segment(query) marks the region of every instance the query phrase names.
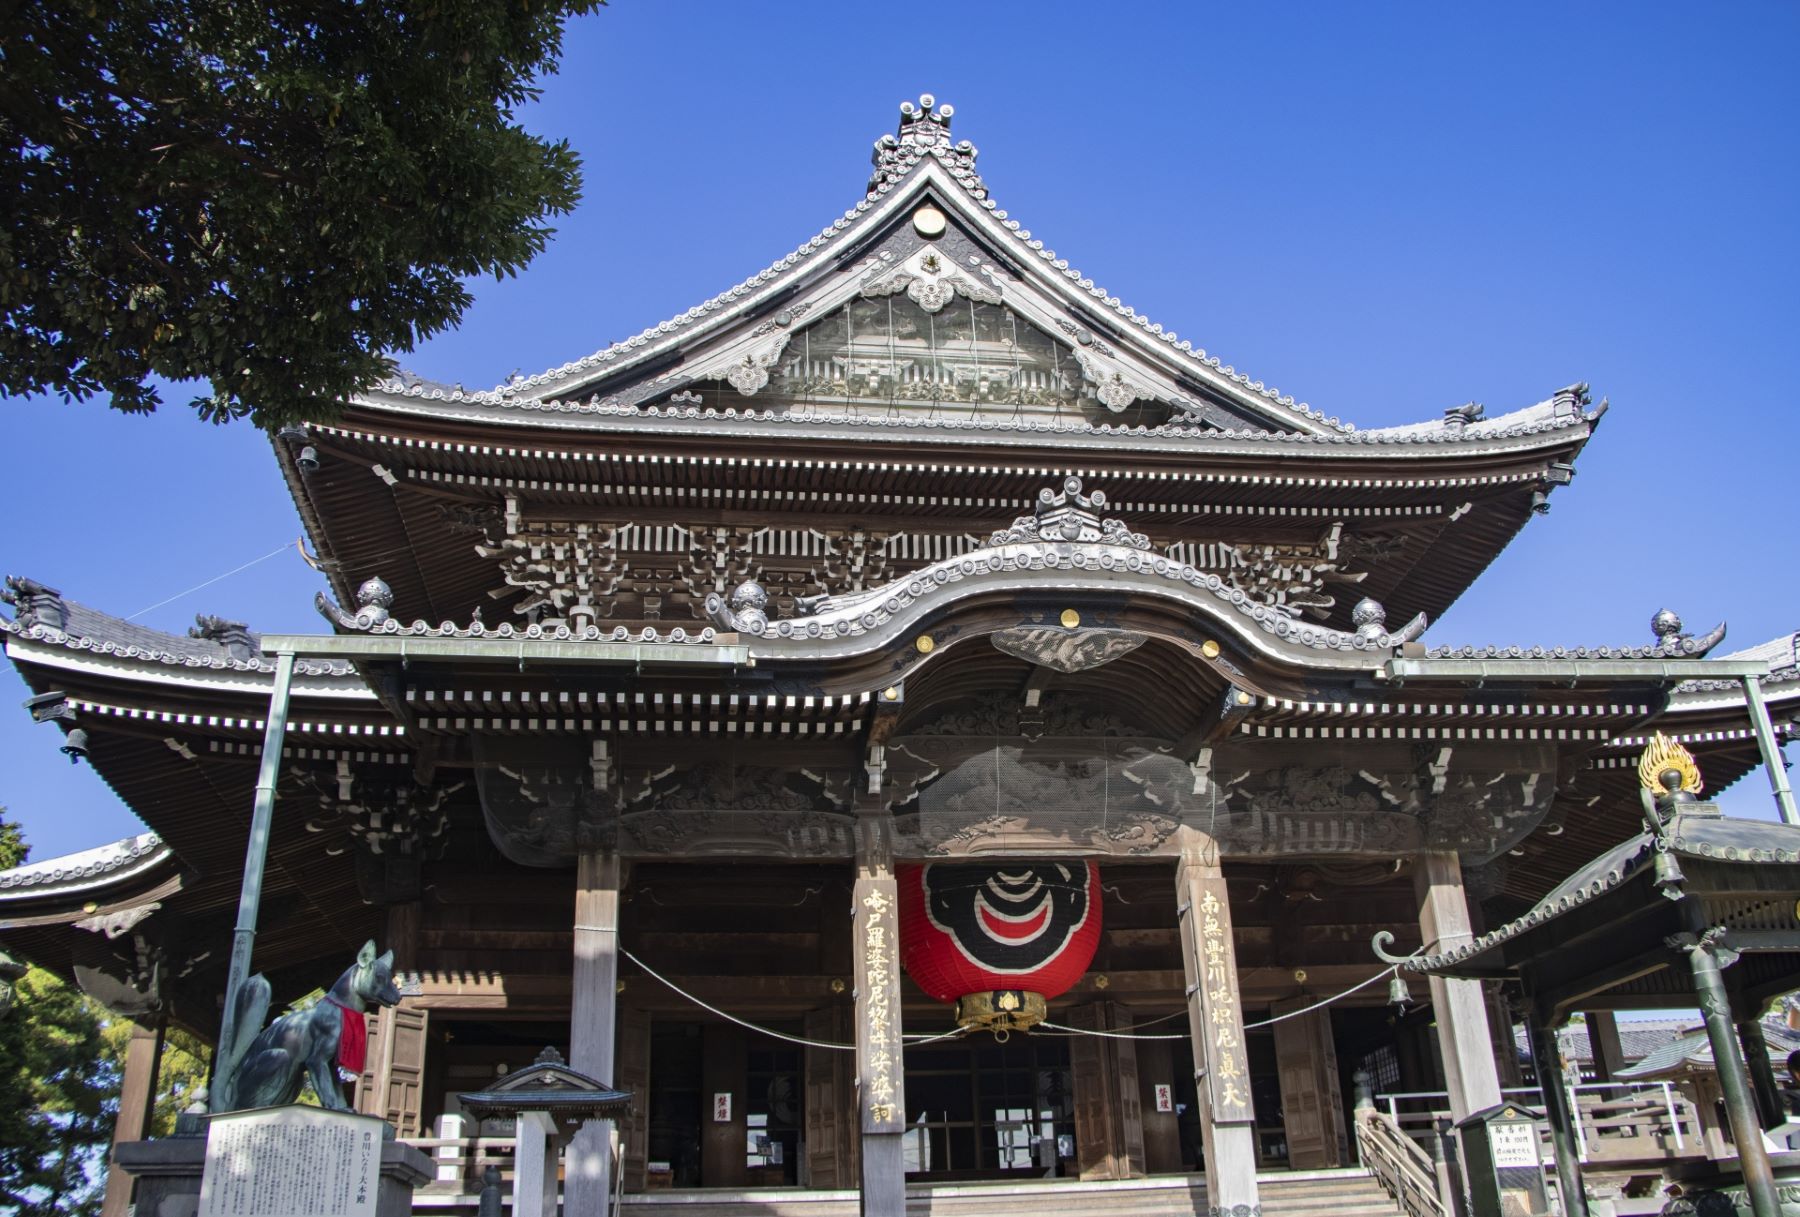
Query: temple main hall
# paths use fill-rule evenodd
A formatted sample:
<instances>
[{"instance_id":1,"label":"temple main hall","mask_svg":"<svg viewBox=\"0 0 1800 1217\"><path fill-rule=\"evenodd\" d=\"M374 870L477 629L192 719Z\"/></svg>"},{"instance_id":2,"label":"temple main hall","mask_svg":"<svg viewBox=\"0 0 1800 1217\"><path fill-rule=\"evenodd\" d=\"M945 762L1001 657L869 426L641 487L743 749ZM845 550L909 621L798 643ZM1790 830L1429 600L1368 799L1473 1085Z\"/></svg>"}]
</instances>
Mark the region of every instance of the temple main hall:
<instances>
[{"instance_id":1,"label":"temple main hall","mask_svg":"<svg viewBox=\"0 0 1800 1217\"><path fill-rule=\"evenodd\" d=\"M946 103L907 102L842 214L768 268L621 343L483 392L400 374L270 443L323 583L316 634L275 634L206 615L177 637L88 605L50 569L7 578L0 637L39 718L144 820L145 835L0 874L0 950L65 975L139 1023L126 1085L153 1088L158 1027L217 1037L259 774L276 773L252 962L282 1004L329 982L370 938L394 953L404 1000L369 1019L370 1052L352 1099L437 1161L415 1211L474 1214L486 1166L509 1167L514 1128L460 1101L550 1049L633 1098L628 1115L574 1132L561 1152L562 1211L584 1215L709 1198L747 1213L775 1194L899 1217L911 1195L990 1209L1013 1183L1092 1196L1166 1194L1231 1217L1361 1204L1428 1217L1357 1108L1427 1094L1455 1120L1492 1108L1525 1077L1513 1027L1530 1018L1502 978L1406 975L1370 948L1383 931L1396 957L1438 958L1527 914L1590 860L1641 831L1639 756L1657 733L1686 747L1710 790L1782 775L1781 745L1800 732L1795 637L1748 645L1647 602L1643 635L1604 647L1434 647L1430 627L1571 483L1608 407L1580 383L1501 411L1461 405L1411 425L1364 430L1282 394L1128 307L997 204ZM1770 1000L1765 976L1740 990L1750 1022Z\"/></svg>"}]
</instances>

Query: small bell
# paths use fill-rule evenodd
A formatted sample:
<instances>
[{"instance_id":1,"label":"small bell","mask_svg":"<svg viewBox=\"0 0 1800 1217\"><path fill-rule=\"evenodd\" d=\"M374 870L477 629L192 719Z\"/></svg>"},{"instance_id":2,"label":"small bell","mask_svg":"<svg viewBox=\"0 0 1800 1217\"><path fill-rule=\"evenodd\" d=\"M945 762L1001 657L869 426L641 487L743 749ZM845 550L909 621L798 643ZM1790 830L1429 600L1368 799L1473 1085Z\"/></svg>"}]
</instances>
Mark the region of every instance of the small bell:
<instances>
[{"instance_id":1,"label":"small bell","mask_svg":"<svg viewBox=\"0 0 1800 1217\"><path fill-rule=\"evenodd\" d=\"M1682 895L1681 888L1685 881L1685 876L1674 853L1659 851L1656 855L1654 865L1655 883L1664 896L1672 900L1680 899Z\"/></svg>"},{"instance_id":2,"label":"small bell","mask_svg":"<svg viewBox=\"0 0 1800 1217\"><path fill-rule=\"evenodd\" d=\"M85 730L80 728L75 728L69 732L65 738L65 742L60 751L69 757L71 765L77 763L88 756L88 736Z\"/></svg>"},{"instance_id":3,"label":"small bell","mask_svg":"<svg viewBox=\"0 0 1800 1217\"><path fill-rule=\"evenodd\" d=\"M1390 979L1388 994L1388 1000L1390 1004L1398 1008L1403 1009L1412 1002L1412 997L1406 980L1397 970Z\"/></svg>"}]
</instances>

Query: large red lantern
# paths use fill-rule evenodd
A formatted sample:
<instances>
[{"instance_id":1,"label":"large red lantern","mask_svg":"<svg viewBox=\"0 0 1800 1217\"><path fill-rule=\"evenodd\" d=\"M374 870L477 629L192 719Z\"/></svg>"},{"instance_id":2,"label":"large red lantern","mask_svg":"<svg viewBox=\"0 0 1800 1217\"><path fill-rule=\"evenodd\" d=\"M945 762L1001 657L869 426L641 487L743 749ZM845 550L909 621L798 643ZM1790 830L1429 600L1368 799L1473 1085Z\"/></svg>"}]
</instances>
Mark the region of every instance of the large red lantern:
<instances>
[{"instance_id":1,"label":"large red lantern","mask_svg":"<svg viewBox=\"0 0 1800 1217\"><path fill-rule=\"evenodd\" d=\"M1061 995L1076 983L1091 964L1101 933L1099 871L1094 861L1029 862L1010 859L998 862L940 862L899 867L900 949L903 967L922 990L938 1001L956 1004L959 1024L1005 1030L1026 1028L1044 1019L1048 1000Z\"/></svg>"}]
</instances>

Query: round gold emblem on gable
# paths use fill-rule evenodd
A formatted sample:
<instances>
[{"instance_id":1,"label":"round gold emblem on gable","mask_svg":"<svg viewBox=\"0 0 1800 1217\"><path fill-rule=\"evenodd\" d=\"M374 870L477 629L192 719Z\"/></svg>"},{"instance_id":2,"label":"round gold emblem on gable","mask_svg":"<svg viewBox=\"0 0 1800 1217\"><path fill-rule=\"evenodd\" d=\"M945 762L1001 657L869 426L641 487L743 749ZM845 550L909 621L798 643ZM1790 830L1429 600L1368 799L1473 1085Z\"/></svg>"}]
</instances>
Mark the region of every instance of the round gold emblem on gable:
<instances>
[{"instance_id":1,"label":"round gold emblem on gable","mask_svg":"<svg viewBox=\"0 0 1800 1217\"><path fill-rule=\"evenodd\" d=\"M912 222L916 232L927 239L935 238L943 234L947 225L947 220L943 213L934 207L927 205L919 208L912 216Z\"/></svg>"}]
</instances>

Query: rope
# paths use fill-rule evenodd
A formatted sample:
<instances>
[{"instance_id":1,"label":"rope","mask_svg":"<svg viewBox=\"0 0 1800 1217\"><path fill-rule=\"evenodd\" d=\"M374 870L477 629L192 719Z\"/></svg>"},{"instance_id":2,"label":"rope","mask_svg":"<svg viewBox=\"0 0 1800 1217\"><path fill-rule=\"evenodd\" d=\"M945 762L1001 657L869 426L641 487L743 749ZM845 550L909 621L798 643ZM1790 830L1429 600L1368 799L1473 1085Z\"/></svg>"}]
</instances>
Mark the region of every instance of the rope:
<instances>
[{"instance_id":1,"label":"rope","mask_svg":"<svg viewBox=\"0 0 1800 1217\"><path fill-rule=\"evenodd\" d=\"M649 966L628 950L620 947L620 953L652 977L680 996L703 1009L730 1022L772 1038L805 1046L824 1049L855 1052L857 1045L814 1040L791 1035L758 1025L723 1011L681 988ZM902 1036L915 1041L915 1047L961 1035L964 1030L959 1027L943 1034Z\"/></svg>"},{"instance_id":2,"label":"rope","mask_svg":"<svg viewBox=\"0 0 1800 1217\"><path fill-rule=\"evenodd\" d=\"M1133 1040L1180 1040L1188 1038L1187 1033L1142 1035L1120 1032L1075 1028L1053 1023L1046 1020L1037 1024L1068 1035L1083 1035L1114 1039Z\"/></svg>"},{"instance_id":3,"label":"rope","mask_svg":"<svg viewBox=\"0 0 1800 1217\"><path fill-rule=\"evenodd\" d=\"M1398 965L1391 965L1366 979L1334 995L1299 1009L1282 1013L1257 1022L1244 1024L1245 1031L1267 1027L1288 1019L1320 1009L1355 993L1396 972ZM1066 1035L1082 1035L1125 1040L1180 1040L1188 1038L1188 1034L1152 1034L1148 1035L1075 1028L1044 1021L1038 1025ZM1146 1026L1180 1016L1183 1012L1179 1010L1173 1014L1162 1016L1139 1025Z\"/></svg>"},{"instance_id":4,"label":"rope","mask_svg":"<svg viewBox=\"0 0 1800 1217\"><path fill-rule=\"evenodd\" d=\"M1373 984L1397 970L1398 965L1392 965L1361 982L1335 995L1303 1008L1281 1014L1259 1022L1245 1025L1245 1030L1261 1028L1326 1006Z\"/></svg>"},{"instance_id":5,"label":"rope","mask_svg":"<svg viewBox=\"0 0 1800 1217\"><path fill-rule=\"evenodd\" d=\"M226 572L130 615L123 620L131 621L193 593L203 589L272 558L287 550L299 546L297 540L285 543L277 549Z\"/></svg>"}]
</instances>

